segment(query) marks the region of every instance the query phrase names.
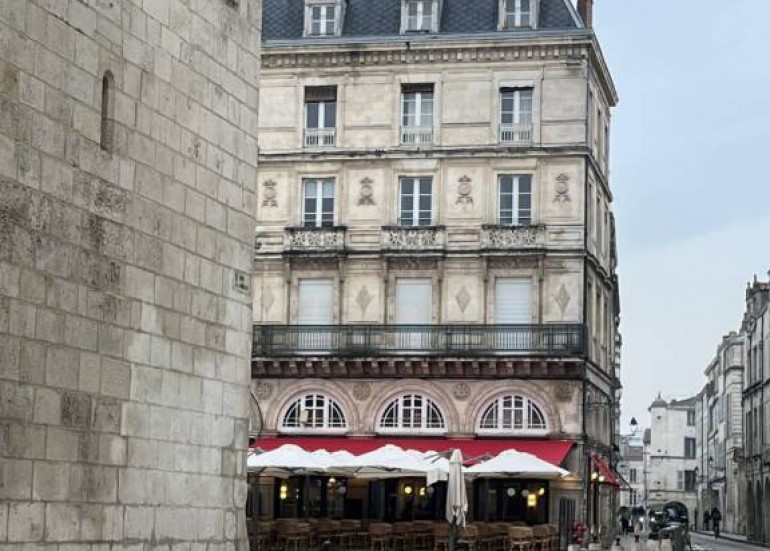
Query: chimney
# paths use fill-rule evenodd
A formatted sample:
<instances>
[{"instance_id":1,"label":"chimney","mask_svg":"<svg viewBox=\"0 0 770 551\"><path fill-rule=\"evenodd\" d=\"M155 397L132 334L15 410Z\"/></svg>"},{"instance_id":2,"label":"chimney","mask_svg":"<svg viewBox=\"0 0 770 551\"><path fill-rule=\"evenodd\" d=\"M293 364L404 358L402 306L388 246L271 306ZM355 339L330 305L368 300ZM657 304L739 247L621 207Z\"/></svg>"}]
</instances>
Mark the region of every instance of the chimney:
<instances>
[{"instance_id":1,"label":"chimney","mask_svg":"<svg viewBox=\"0 0 770 551\"><path fill-rule=\"evenodd\" d=\"M578 0L577 5L577 9L580 16L583 21L586 28L592 28L593 12L593 0Z\"/></svg>"}]
</instances>

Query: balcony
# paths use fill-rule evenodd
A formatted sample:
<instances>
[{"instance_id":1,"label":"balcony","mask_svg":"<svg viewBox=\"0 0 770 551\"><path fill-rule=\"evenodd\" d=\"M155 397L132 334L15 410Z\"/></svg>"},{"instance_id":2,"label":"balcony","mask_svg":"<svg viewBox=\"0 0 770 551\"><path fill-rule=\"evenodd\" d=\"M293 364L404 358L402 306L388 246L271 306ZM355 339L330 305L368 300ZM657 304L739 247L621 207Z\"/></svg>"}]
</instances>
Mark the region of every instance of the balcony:
<instances>
[{"instance_id":1,"label":"balcony","mask_svg":"<svg viewBox=\"0 0 770 551\"><path fill-rule=\"evenodd\" d=\"M311 227L287 228L285 234L285 251L299 253L332 253L344 251L345 247L345 243L346 227L340 226L333 227Z\"/></svg>"},{"instance_id":2,"label":"balcony","mask_svg":"<svg viewBox=\"0 0 770 551\"><path fill-rule=\"evenodd\" d=\"M315 147L331 147L335 145L336 137L336 128L307 128L305 130L304 143L306 147L314 148Z\"/></svg>"},{"instance_id":3,"label":"balcony","mask_svg":"<svg viewBox=\"0 0 770 551\"><path fill-rule=\"evenodd\" d=\"M532 124L501 124L499 127L499 142L505 144L513 144L520 143L525 144L533 142L533 128Z\"/></svg>"},{"instance_id":4,"label":"balcony","mask_svg":"<svg viewBox=\"0 0 770 551\"><path fill-rule=\"evenodd\" d=\"M482 225L481 242L481 249L501 251L525 248L534 248L543 245L544 230L544 226L515 226L493 225Z\"/></svg>"},{"instance_id":5,"label":"balcony","mask_svg":"<svg viewBox=\"0 0 770 551\"><path fill-rule=\"evenodd\" d=\"M391 226L386 226L382 228L382 239L383 249L391 251L409 251L426 252L443 250L445 243L445 228L442 226L423 226L413 227Z\"/></svg>"},{"instance_id":6,"label":"balcony","mask_svg":"<svg viewBox=\"0 0 770 551\"><path fill-rule=\"evenodd\" d=\"M418 146L433 145L433 128L429 127L401 127L401 144L408 146Z\"/></svg>"},{"instance_id":7,"label":"balcony","mask_svg":"<svg viewBox=\"0 0 770 551\"><path fill-rule=\"evenodd\" d=\"M417 355L432 356L538 356L557 357L582 356L585 350L584 325L577 324L517 325L358 325L313 326L287 325L254 325L253 357L314 356L353 356L360 357Z\"/></svg>"}]
</instances>

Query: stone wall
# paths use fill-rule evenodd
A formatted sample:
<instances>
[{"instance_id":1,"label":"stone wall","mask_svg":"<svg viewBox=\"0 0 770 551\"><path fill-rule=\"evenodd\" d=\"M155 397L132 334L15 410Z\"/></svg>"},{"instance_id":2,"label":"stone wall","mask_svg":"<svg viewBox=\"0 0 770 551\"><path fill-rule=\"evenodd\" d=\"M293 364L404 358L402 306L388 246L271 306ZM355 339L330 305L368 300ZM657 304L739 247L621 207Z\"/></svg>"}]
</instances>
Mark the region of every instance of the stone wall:
<instances>
[{"instance_id":1,"label":"stone wall","mask_svg":"<svg viewBox=\"0 0 770 551\"><path fill-rule=\"evenodd\" d=\"M259 68L259 1L252 0L0 0L0 549L196 549L244 549L244 449L247 444L252 250L255 203L257 81Z\"/></svg>"}]
</instances>

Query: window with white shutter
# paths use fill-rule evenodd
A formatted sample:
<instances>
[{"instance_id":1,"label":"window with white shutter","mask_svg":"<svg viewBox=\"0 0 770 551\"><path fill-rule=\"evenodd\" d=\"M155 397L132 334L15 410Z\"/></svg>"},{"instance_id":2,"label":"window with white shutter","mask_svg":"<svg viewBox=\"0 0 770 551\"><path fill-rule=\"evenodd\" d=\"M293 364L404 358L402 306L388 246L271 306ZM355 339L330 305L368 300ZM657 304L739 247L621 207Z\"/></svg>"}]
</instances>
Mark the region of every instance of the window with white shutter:
<instances>
[{"instance_id":1,"label":"window with white shutter","mask_svg":"<svg viewBox=\"0 0 770 551\"><path fill-rule=\"evenodd\" d=\"M532 279L518 278L498 278L495 282L495 324L532 324Z\"/></svg>"}]
</instances>

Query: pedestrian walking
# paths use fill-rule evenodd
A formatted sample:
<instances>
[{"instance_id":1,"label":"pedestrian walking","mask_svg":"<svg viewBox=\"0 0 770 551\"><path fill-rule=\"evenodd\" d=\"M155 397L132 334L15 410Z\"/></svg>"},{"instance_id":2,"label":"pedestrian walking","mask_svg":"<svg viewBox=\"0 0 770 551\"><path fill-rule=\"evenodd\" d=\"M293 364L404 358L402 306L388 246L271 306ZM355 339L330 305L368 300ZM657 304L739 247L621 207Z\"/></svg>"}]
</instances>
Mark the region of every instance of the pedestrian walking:
<instances>
[{"instance_id":1,"label":"pedestrian walking","mask_svg":"<svg viewBox=\"0 0 770 551\"><path fill-rule=\"evenodd\" d=\"M720 533L720 525L722 518L721 513L718 508L714 507L711 512L711 521L713 525L714 537L719 539Z\"/></svg>"},{"instance_id":2,"label":"pedestrian walking","mask_svg":"<svg viewBox=\"0 0 770 551\"><path fill-rule=\"evenodd\" d=\"M705 510L703 514L703 527L704 531L709 531L710 518L710 514L708 510Z\"/></svg>"}]
</instances>

